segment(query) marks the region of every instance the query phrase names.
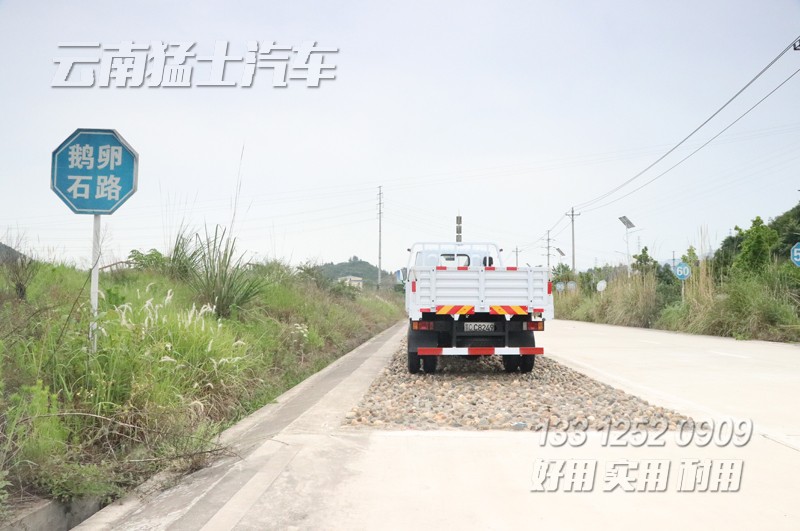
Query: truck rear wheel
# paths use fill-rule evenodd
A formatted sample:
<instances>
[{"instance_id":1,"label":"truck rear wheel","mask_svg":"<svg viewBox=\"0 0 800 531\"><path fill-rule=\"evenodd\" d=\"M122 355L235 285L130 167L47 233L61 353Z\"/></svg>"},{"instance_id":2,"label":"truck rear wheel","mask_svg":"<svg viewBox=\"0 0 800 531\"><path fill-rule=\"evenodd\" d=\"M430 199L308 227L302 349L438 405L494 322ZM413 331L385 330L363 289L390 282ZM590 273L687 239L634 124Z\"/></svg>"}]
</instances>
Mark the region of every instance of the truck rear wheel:
<instances>
[{"instance_id":1,"label":"truck rear wheel","mask_svg":"<svg viewBox=\"0 0 800 531\"><path fill-rule=\"evenodd\" d=\"M409 373L413 374L417 374L420 370L420 358L416 352L408 351L408 369Z\"/></svg>"},{"instance_id":2,"label":"truck rear wheel","mask_svg":"<svg viewBox=\"0 0 800 531\"><path fill-rule=\"evenodd\" d=\"M532 332L515 332L509 334L509 341L508 345L511 347L535 347L535 339ZM520 355L518 356L510 356L517 359L518 366L521 373L529 373L533 370L535 358L533 355Z\"/></svg>"},{"instance_id":3,"label":"truck rear wheel","mask_svg":"<svg viewBox=\"0 0 800 531\"><path fill-rule=\"evenodd\" d=\"M503 366L505 371L510 373L516 371L519 366L521 356L517 355L503 355L502 358Z\"/></svg>"},{"instance_id":4,"label":"truck rear wheel","mask_svg":"<svg viewBox=\"0 0 800 531\"><path fill-rule=\"evenodd\" d=\"M426 374L431 374L435 373L437 367L438 361L438 356L423 356L422 361L423 369Z\"/></svg>"}]
</instances>

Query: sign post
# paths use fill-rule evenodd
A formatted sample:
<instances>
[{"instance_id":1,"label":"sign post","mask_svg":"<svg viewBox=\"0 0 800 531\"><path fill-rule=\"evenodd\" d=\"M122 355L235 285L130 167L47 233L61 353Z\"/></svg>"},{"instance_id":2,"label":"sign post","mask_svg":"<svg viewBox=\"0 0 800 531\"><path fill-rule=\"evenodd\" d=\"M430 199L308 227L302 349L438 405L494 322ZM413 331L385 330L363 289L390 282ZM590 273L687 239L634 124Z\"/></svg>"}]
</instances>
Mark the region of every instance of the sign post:
<instances>
[{"instance_id":1,"label":"sign post","mask_svg":"<svg viewBox=\"0 0 800 531\"><path fill-rule=\"evenodd\" d=\"M691 266L690 266L684 262L680 262L674 269L675 276L681 281L682 291L682 301L686 300L685 299L685 282L691 275Z\"/></svg>"},{"instance_id":2,"label":"sign post","mask_svg":"<svg viewBox=\"0 0 800 531\"><path fill-rule=\"evenodd\" d=\"M92 351L96 351L96 321L98 306L101 216L113 214L137 189L138 179L138 154L114 129L78 129L52 152L51 188L75 214L93 214L92 269L90 299L94 318L90 328L90 338L92 342Z\"/></svg>"}]
</instances>

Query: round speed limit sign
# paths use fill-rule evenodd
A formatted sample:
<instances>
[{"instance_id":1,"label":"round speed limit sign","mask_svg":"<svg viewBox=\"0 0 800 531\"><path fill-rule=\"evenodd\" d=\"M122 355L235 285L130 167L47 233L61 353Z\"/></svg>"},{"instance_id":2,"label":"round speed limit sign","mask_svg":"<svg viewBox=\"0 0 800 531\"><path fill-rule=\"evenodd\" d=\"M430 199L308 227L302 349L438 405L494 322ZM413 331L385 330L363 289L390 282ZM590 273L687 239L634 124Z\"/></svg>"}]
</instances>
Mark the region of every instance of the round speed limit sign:
<instances>
[{"instance_id":1,"label":"round speed limit sign","mask_svg":"<svg viewBox=\"0 0 800 531\"><path fill-rule=\"evenodd\" d=\"M688 279L691 275L691 267L684 262L680 262L675 268L674 272L677 278L682 281Z\"/></svg>"}]
</instances>

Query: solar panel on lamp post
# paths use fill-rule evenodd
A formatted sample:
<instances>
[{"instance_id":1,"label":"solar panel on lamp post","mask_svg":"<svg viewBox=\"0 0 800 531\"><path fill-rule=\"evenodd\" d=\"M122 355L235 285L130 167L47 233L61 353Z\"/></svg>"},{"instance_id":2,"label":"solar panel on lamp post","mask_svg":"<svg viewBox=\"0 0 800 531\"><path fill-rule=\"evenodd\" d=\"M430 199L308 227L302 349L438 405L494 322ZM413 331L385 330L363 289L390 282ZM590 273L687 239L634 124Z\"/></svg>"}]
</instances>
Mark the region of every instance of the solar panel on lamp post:
<instances>
[{"instance_id":1,"label":"solar panel on lamp post","mask_svg":"<svg viewBox=\"0 0 800 531\"><path fill-rule=\"evenodd\" d=\"M629 230L635 226L630 220L627 216L622 216L618 219L625 225L626 231L625 238L626 244L628 275L629 277L631 273L630 255L629 244Z\"/></svg>"}]
</instances>

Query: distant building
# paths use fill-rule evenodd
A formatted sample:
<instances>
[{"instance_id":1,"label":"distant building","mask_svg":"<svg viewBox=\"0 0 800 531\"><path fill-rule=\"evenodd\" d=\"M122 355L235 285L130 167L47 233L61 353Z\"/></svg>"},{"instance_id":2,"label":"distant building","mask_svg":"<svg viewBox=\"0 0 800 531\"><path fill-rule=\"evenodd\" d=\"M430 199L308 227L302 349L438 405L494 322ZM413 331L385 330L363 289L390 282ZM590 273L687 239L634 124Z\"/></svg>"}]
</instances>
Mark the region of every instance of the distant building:
<instances>
[{"instance_id":1,"label":"distant building","mask_svg":"<svg viewBox=\"0 0 800 531\"><path fill-rule=\"evenodd\" d=\"M337 279L339 283L343 283L346 285L354 287L358 289L363 289L363 280L361 277L351 276L345 276Z\"/></svg>"}]
</instances>

